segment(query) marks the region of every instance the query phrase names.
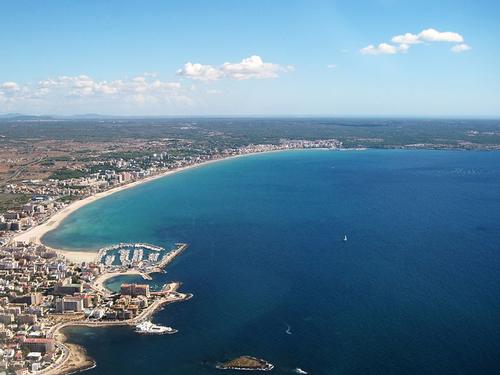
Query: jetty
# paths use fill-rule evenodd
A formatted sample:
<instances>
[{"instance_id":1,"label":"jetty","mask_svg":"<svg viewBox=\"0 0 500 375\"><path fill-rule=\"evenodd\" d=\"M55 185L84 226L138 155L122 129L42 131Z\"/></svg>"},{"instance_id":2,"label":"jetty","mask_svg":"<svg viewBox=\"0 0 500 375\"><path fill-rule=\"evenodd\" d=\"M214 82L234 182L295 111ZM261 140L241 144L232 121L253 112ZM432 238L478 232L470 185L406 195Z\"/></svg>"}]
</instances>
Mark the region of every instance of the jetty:
<instances>
[{"instance_id":1,"label":"jetty","mask_svg":"<svg viewBox=\"0 0 500 375\"><path fill-rule=\"evenodd\" d=\"M166 254L159 262L157 266L160 270L164 268L170 263L179 255L187 249L188 245L187 243L175 243L175 248Z\"/></svg>"}]
</instances>

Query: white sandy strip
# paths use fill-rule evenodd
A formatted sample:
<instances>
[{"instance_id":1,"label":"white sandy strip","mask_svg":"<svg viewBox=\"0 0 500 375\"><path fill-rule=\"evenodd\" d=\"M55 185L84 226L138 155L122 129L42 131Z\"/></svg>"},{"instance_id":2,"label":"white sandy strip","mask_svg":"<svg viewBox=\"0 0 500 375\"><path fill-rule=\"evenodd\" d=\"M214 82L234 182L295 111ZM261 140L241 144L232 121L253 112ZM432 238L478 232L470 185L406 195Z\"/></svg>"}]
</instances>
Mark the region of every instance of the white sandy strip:
<instances>
[{"instance_id":1,"label":"white sandy strip","mask_svg":"<svg viewBox=\"0 0 500 375\"><path fill-rule=\"evenodd\" d=\"M124 272L116 271L118 272L111 272L103 273L97 276L92 283L93 290L94 289L107 294L111 292L104 286L107 281L118 276L142 276L143 279L146 280L148 279L148 275L135 269L131 269Z\"/></svg>"},{"instance_id":2,"label":"white sandy strip","mask_svg":"<svg viewBox=\"0 0 500 375\"><path fill-rule=\"evenodd\" d=\"M123 185L96 194L74 202L58 212L45 222L13 237L13 241L18 241L36 243L40 244L42 238L46 233L55 229L59 226L64 219L77 210L86 205L115 193L170 175L189 169L202 166L219 161L246 156L271 152L285 151L287 150L274 150L268 151L244 154L206 161L196 164L171 170ZM74 251L52 248L56 251L64 256L68 259L75 262L90 262L96 260L97 252Z\"/></svg>"}]
</instances>

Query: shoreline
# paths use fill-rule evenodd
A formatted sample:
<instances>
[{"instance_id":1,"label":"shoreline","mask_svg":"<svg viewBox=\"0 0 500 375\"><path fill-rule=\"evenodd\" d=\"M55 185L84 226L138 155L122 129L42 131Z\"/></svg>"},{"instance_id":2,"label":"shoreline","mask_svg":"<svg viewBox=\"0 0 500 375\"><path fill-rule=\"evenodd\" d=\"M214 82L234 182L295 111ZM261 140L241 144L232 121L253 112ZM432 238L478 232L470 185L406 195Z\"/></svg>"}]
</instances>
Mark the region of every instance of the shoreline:
<instances>
[{"instance_id":1,"label":"shoreline","mask_svg":"<svg viewBox=\"0 0 500 375\"><path fill-rule=\"evenodd\" d=\"M100 322L96 323L85 320L62 322L52 328L49 336L54 338L61 352L60 357L50 366L36 374L51 375L61 374L68 375L88 370L97 366L94 359L89 356L85 348L79 345L68 342L68 336L63 332L65 328L74 327L100 328L105 327L132 326L141 320L149 318L159 309L168 304L182 300L189 300L193 294L182 294L182 297L173 299L163 296L159 298L135 318L125 321ZM260 154L275 152L294 151L289 149L278 149L266 151L245 153L204 161L162 172L151 176L109 189L73 202L56 213L46 221L24 232L12 237L13 241L29 242L42 245L42 239L45 234L57 228L67 217L81 208L89 204L118 192L190 169L204 166L221 161ZM101 274L92 284L92 289L103 294L111 292L105 286L106 281L118 276L133 275L141 276L145 279L151 276L147 274L134 269L123 272L111 272ZM98 255L98 251L73 251L48 247L69 260L77 263L95 261ZM171 262L178 253L174 253L166 262L164 266ZM174 283L173 289L176 290L180 287L180 283ZM183 247L180 252L184 251Z\"/></svg>"},{"instance_id":2,"label":"shoreline","mask_svg":"<svg viewBox=\"0 0 500 375\"><path fill-rule=\"evenodd\" d=\"M95 322L84 320L69 321L56 324L52 329L49 335L56 340L58 346L63 352L58 360L50 367L35 373L38 375L67 375L85 371L93 368L97 366L96 360L89 356L86 350L83 346L69 342L68 337L63 331L67 328L74 327L99 328L114 327L131 327L142 321L151 317L157 311L167 305L172 303L189 300L194 296L190 294L181 293L182 297L173 299L163 296L158 299L149 306L137 316L131 319L121 321ZM182 285L178 281L171 284L171 290L176 291Z\"/></svg>"},{"instance_id":3,"label":"shoreline","mask_svg":"<svg viewBox=\"0 0 500 375\"><path fill-rule=\"evenodd\" d=\"M43 244L42 239L45 234L58 228L61 223L70 215L85 206L96 201L122 191L175 174L191 169L204 166L218 162L243 157L269 153L299 150L304 149L278 149L273 150L241 154L209 160L178 168L158 173L158 174L151 176L109 189L73 202L56 213L46 221L38 225L12 237L12 241L28 242L36 244ZM51 247L44 244L47 247L55 251L69 260L77 263L94 261L97 255L97 251L88 251L60 249Z\"/></svg>"},{"instance_id":4,"label":"shoreline","mask_svg":"<svg viewBox=\"0 0 500 375\"><path fill-rule=\"evenodd\" d=\"M68 336L59 330L53 334L57 344L57 345L63 352L61 356L52 366L34 373L38 375L68 375L86 371L96 367L97 363L93 358L88 355L87 351L83 346L72 343L68 341Z\"/></svg>"}]
</instances>

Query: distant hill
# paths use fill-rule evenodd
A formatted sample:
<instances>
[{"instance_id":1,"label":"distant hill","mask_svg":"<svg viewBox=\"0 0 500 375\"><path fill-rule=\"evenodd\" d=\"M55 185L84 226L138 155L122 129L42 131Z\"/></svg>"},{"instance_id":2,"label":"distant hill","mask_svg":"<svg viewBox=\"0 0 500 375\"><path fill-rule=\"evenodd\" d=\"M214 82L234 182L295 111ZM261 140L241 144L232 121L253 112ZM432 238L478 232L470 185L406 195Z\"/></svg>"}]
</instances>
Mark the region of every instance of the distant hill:
<instances>
[{"instance_id":1,"label":"distant hill","mask_svg":"<svg viewBox=\"0 0 500 375\"><path fill-rule=\"evenodd\" d=\"M34 115L15 113L8 113L4 114L0 114L0 119L12 120L17 121L38 120L48 120L53 119L56 117L49 115Z\"/></svg>"},{"instance_id":2,"label":"distant hill","mask_svg":"<svg viewBox=\"0 0 500 375\"><path fill-rule=\"evenodd\" d=\"M109 119L117 116L111 116L91 113L87 114L81 114L64 116L60 115L37 115L17 113L7 113L3 114L0 114L0 120L24 121L49 120L70 120L101 119Z\"/></svg>"},{"instance_id":3,"label":"distant hill","mask_svg":"<svg viewBox=\"0 0 500 375\"><path fill-rule=\"evenodd\" d=\"M61 118L80 119L107 119L119 117L121 116L115 116L98 114L94 113L89 113L87 114L78 114L70 116L58 116Z\"/></svg>"}]
</instances>

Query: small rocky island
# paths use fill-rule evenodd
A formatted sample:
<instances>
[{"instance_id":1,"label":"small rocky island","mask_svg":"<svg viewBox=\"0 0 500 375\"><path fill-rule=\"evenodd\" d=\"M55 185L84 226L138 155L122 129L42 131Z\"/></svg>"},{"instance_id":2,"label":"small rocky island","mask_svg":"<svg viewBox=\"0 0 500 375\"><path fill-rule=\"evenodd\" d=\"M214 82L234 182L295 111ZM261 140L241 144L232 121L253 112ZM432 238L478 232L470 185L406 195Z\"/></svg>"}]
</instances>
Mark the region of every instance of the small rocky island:
<instances>
[{"instance_id":1,"label":"small rocky island","mask_svg":"<svg viewBox=\"0 0 500 375\"><path fill-rule=\"evenodd\" d=\"M273 369L274 365L262 359L257 358L250 356L242 356L222 363L218 363L216 366L217 369L226 370L244 370L265 371L269 371Z\"/></svg>"}]
</instances>

